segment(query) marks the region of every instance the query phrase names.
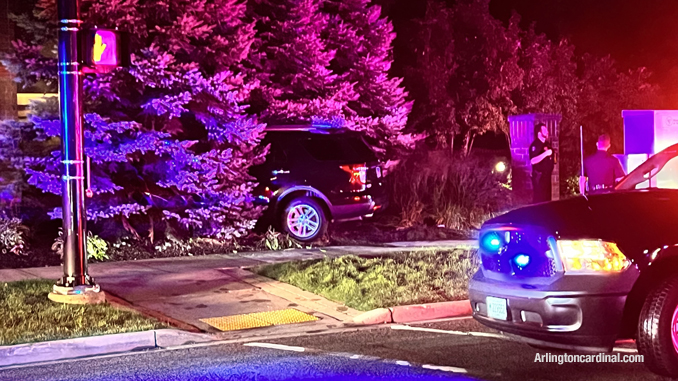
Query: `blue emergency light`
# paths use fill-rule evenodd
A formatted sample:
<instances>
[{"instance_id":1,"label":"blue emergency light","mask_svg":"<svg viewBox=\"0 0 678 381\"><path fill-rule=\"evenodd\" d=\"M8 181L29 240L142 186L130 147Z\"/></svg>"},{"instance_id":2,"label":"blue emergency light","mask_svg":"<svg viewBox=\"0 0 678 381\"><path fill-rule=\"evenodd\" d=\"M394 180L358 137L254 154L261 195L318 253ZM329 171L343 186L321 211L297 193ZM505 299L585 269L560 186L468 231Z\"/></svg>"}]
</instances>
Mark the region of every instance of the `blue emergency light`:
<instances>
[{"instance_id":1,"label":"blue emergency light","mask_svg":"<svg viewBox=\"0 0 678 381\"><path fill-rule=\"evenodd\" d=\"M480 244L482 249L489 253L495 253L499 251L504 244L502 238L496 232L492 232L483 236L481 240L480 239Z\"/></svg>"},{"instance_id":2,"label":"blue emergency light","mask_svg":"<svg viewBox=\"0 0 678 381\"><path fill-rule=\"evenodd\" d=\"M517 254L513 259L513 261L521 270L528 266L531 260L530 256L525 254Z\"/></svg>"}]
</instances>

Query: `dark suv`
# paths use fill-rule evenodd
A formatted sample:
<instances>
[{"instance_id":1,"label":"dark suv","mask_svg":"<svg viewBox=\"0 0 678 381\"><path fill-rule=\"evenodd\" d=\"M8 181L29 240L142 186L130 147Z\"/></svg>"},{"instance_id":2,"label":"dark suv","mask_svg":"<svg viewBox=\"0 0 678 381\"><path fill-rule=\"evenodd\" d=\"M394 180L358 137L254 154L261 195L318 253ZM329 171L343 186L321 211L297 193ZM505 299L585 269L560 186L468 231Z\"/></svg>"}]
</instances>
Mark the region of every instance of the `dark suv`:
<instances>
[{"instance_id":1,"label":"dark suv","mask_svg":"<svg viewBox=\"0 0 678 381\"><path fill-rule=\"evenodd\" d=\"M326 230L330 221L357 219L370 216L384 207L387 200L384 187L382 168L373 151L365 142L359 133L342 128L307 125L288 125L284 126L268 126L263 144L270 144L270 149L264 164L253 167L250 172L260 182L254 193L259 204L269 205L259 225L271 225L286 232L299 241L308 242L321 238Z\"/></svg>"}]
</instances>

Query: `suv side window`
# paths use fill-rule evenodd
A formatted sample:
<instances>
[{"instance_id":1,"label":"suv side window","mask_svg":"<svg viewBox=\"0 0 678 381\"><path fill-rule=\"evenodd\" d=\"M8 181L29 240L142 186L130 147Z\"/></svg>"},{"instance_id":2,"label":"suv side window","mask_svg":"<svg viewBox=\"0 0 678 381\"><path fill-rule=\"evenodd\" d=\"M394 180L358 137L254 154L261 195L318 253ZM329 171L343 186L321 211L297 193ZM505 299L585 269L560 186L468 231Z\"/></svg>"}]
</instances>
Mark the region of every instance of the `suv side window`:
<instances>
[{"instance_id":1,"label":"suv side window","mask_svg":"<svg viewBox=\"0 0 678 381\"><path fill-rule=\"evenodd\" d=\"M374 154L368 146L360 138L353 136L321 135L319 136L312 136L302 140L302 145L313 158L320 161L346 161L363 162L376 160Z\"/></svg>"},{"instance_id":2,"label":"suv side window","mask_svg":"<svg viewBox=\"0 0 678 381\"><path fill-rule=\"evenodd\" d=\"M267 162L273 164L286 164L288 161L287 153L284 149L280 144L272 143L270 147L269 152L267 158Z\"/></svg>"},{"instance_id":3,"label":"suv side window","mask_svg":"<svg viewBox=\"0 0 678 381\"><path fill-rule=\"evenodd\" d=\"M303 146L311 155L314 159L321 161L332 161L341 160L345 156L343 153L338 140L334 140L323 137L310 137L303 140Z\"/></svg>"}]
</instances>

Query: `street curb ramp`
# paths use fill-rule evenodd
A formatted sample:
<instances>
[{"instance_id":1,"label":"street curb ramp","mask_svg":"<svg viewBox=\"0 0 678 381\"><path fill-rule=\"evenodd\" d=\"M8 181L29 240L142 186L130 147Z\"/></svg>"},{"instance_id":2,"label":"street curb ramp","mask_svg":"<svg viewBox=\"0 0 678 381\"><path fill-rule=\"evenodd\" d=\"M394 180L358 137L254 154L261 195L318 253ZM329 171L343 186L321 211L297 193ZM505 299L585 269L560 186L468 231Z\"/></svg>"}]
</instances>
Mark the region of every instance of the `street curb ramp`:
<instances>
[{"instance_id":1,"label":"street curb ramp","mask_svg":"<svg viewBox=\"0 0 678 381\"><path fill-rule=\"evenodd\" d=\"M469 300L435 303L401 306L375 309L364 313L354 318L349 324L356 325L370 325L396 323L408 323L457 317L470 316L472 313L471 305Z\"/></svg>"},{"instance_id":2,"label":"street curb ramp","mask_svg":"<svg viewBox=\"0 0 678 381\"><path fill-rule=\"evenodd\" d=\"M95 336L61 340L5 346L0 346L0 367L52 361L82 357L151 349L165 347L171 347L188 344L206 342L214 340L210 335L190 333L171 329L155 330Z\"/></svg>"}]
</instances>

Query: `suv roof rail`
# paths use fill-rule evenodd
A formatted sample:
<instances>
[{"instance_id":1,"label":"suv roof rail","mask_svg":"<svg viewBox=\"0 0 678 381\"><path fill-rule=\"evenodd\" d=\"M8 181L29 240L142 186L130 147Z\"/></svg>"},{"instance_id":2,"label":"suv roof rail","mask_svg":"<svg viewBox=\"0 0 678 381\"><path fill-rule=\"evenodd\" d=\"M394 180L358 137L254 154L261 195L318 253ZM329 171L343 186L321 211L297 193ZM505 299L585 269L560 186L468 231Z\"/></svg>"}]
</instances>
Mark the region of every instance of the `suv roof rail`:
<instances>
[{"instance_id":1,"label":"suv roof rail","mask_svg":"<svg viewBox=\"0 0 678 381\"><path fill-rule=\"evenodd\" d=\"M334 132L340 132L347 131L347 129L343 127L338 127L332 126L328 124L292 124L288 125L268 125L264 130L268 132L275 131L287 131L308 132L324 134L328 134Z\"/></svg>"},{"instance_id":2,"label":"suv roof rail","mask_svg":"<svg viewBox=\"0 0 678 381\"><path fill-rule=\"evenodd\" d=\"M298 124L300 125L269 125L264 129L267 131L308 131L316 129L317 128L311 125L304 125Z\"/></svg>"}]
</instances>

